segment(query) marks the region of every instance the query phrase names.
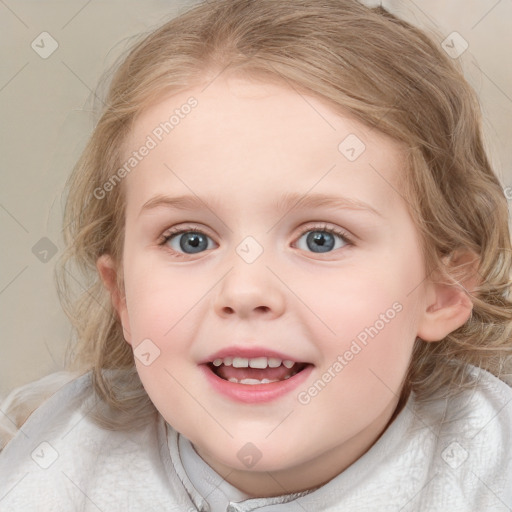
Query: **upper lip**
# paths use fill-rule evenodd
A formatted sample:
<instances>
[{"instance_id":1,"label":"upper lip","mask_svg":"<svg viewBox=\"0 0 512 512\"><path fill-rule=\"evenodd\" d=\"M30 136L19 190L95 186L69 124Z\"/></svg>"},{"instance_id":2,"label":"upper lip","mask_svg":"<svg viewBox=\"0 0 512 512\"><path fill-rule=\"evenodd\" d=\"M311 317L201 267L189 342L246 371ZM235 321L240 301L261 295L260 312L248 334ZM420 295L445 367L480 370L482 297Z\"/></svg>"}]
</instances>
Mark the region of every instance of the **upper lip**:
<instances>
[{"instance_id":1,"label":"upper lip","mask_svg":"<svg viewBox=\"0 0 512 512\"><path fill-rule=\"evenodd\" d=\"M211 363L216 359L223 359L229 357L241 357L250 359L260 357L277 358L283 360L290 360L298 363L307 362L290 355L279 352L269 348L261 347L231 346L222 349L212 354L200 362L199 364Z\"/></svg>"}]
</instances>

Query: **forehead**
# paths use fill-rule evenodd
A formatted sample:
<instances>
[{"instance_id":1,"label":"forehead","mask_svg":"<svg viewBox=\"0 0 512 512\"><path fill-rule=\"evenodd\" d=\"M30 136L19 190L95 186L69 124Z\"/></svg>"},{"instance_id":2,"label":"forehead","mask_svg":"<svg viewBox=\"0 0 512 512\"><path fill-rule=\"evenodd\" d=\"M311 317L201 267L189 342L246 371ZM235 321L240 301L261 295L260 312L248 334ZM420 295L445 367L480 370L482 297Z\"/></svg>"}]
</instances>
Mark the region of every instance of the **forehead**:
<instances>
[{"instance_id":1,"label":"forehead","mask_svg":"<svg viewBox=\"0 0 512 512\"><path fill-rule=\"evenodd\" d=\"M130 208L139 208L154 195L165 193L174 195L191 194L227 198L243 207L249 198L262 206L265 197L275 204L283 194L313 192L334 195L351 194L369 202L382 212L388 210L396 200L398 183L403 166L403 149L397 142L349 116L338 113L326 102L286 86L252 81L241 78L220 76L212 82L166 98L155 104L140 115L127 139L124 155L124 162L145 146L150 147L129 174L127 180L127 201Z\"/></svg>"}]
</instances>

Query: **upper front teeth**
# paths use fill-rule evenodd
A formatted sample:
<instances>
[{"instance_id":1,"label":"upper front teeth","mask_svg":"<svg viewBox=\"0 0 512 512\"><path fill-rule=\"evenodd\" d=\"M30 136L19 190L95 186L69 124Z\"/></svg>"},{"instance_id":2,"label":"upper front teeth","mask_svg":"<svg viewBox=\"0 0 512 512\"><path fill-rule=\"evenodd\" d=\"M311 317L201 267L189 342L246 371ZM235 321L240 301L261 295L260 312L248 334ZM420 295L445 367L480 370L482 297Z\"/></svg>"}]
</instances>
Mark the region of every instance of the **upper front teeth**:
<instances>
[{"instance_id":1,"label":"upper front teeth","mask_svg":"<svg viewBox=\"0 0 512 512\"><path fill-rule=\"evenodd\" d=\"M263 357L252 358L234 357L228 357L224 358L218 358L213 361L214 366L219 366L222 364L239 368L247 367L265 369L267 366L273 368L278 367L282 364L287 368L291 368L295 364L294 361L270 357L271 358Z\"/></svg>"}]
</instances>

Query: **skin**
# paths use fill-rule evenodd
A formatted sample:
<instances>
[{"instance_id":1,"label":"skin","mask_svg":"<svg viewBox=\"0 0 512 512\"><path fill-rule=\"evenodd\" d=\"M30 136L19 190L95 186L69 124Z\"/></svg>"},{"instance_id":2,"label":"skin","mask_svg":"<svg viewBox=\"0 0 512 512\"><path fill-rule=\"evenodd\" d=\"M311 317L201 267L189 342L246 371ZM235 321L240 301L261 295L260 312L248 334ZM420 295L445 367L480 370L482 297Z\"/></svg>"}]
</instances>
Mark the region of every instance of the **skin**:
<instances>
[{"instance_id":1,"label":"skin","mask_svg":"<svg viewBox=\"0 0 512 512\"><path fill-rule=\"evenodd\" d=\"M127 158L159 124L194 95L199 105L139 163L123 182L126 194L126 227L122 262L124 291L115 286L118 269L109 255L100 256L97 267L121 320L127 342L135 349L146 338L157 346L161 354L147 367L136 358L138 372L148 394L166 421L190 440L200 456L230 483L251 496L273 496L309 489L326 483L363 455L382 434L395 410L416 337L434 343L463 324L471 314L471 301L461 289L432 283L425 275L418 231L398 190L403 166L403 149L397 142L334 110L322 101L289 88L221 75L204 90L204 85L167 98L147 109L137 121L125 147ZM270 403L240 404L212 390L197 364L216 351L235 344L270 347L315 365L306 385ZM308 404L299 403L297 395L318 380L349 347L359 333L376 322L396 302L403 308ZM330 207L296 208L281 212L274 206L284 193L321 193L358 199L370 205L380 213ZM159 245L169 228L190 226L202 229L210 237L207 250L178 257L180 235L163 245ZM191 194L205 200L215 195L220 200L214 207L182 211L163 206L141 211L142 205L158 194L173 196ZM306 234L319 229L318 224L343 230L351 237L352 245L335 236L336 246L330 252L316 253L306 241ZM367 149L352 163L337 148L348 134L356 134ZM250 265L236 253L236 247L249 235L263 248L263 253ZM261 459L249 469L236 455L248 441L261 452Z\"/></svg>"}]
</instances>

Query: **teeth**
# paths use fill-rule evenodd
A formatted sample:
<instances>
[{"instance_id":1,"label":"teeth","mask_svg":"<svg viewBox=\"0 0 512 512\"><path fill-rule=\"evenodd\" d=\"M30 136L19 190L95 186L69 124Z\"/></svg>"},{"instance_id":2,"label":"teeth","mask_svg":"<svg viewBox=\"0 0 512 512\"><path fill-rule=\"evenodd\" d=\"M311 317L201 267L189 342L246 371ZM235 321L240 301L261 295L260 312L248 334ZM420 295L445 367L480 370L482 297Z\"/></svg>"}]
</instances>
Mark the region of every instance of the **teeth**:
<instances>
[{"instance_id":1,"label":"teeth","mask_svg":"<svg viewBox=\"0 0 512 512\"><path fill-rule=\"evenodd\" d=\"M252 385L261 384L265 384L273 382L277 382L277 380L262 379L261 381L257 379L254 379L246 378L239 381L240 384L247 384Z\"/></svg>"},{"instance_id":2,"label":"teeth","mask_svg":"<svg viewBox=\"0 0 512 512\"><path fill-rule=\"evenodd\" d=\"M268 367L273 368L277 368L282 364L289 369L294 366L295 362L290 360L282 360L278 358L268 357L247 358L241 357L227 357L225 358L218 358L213 361L213 365L217 367L221 366L223 364L226 366L231 366L238 368L245 368L249 367L253 368L264 369Z\"/></svg>"},{"instance_id":3,"label":"teeth","mask_svg":"<svg viewBox=\"0 0 512 512\"><path fill-rule=\"evenodd\" d=\"M246 378L239 380L234 377L230 377L228 380L233 383L248 385L266 384L281 381L278 379L267 379L257 380L259 379ZM286 376L285 376L283 380L286 380L294 376L298 372L295 372L290 375Z\"/></svg>"},{"instance_id":4,"label":"teeth","mask_svg":"<svg viewBox=\"0 0 512 512\"><path fill-rule=\"evenodd\" d=\"M276 382L280 381L279 380L269 379L262 379L262 380L247 378L239 380L233 377L232 377L228 379L230 382L244 384L249 385L266 384Z\"/></svg>"},{"instance_id":5,"label":"teeth","mask_svg":"<svg viewBox=\"0 0 512 512\"><path fill-rule=\"evenodd\" d=\"M233 357L233 367L240 368L248 367L248 358L239 357L235 357L234 359Z\"/></svg>"},{"instance_id":6,"label":"teeth","mask_svg":"<svg viewBox=\"0 0 512 512\"><path fill-rule=\"evenodd\" d=\"M249 366L252 368L258 368L263 369L267 367L267 358L265 357L260 357L256 358L253 358L249 360Z\"/></svg>"},{"instance_id":7,"label":"teeth","mask_svg":"<svg viewBox=\"0 0 512 512\"><path fill-rule=\"evenodd\" d=\"M281 364L281 360L277 358L271 358L268 358L268 366L272 368L277 367L279 367Z\"/></svg>"}]
</instances>

